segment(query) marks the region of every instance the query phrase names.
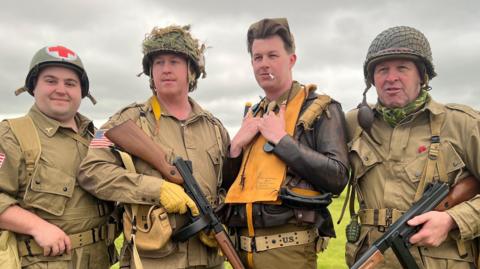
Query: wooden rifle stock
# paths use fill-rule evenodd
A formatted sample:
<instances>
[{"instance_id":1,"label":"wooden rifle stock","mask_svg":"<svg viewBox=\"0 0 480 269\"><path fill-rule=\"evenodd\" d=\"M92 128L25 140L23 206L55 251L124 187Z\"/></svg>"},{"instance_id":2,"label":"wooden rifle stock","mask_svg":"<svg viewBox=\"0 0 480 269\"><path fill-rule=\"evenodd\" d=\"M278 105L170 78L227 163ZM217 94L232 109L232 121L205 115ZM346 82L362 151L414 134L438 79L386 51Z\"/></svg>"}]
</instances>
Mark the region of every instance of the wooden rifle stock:
<instances>
[{"instance_id":1,"label":"wooden rifle stock","mask_svg":"<svg viewBox=\"0 0 480 269\"><path fill-rule=\"evenodd\" d=\"M133 155L141 159L151 165L165 177L168 181L178 184L182 184L183 180L175 166L169 164L166 160L166 155L162 148L148 136L131 120L128 120L112 128L105 132L105 136L117 146L128 153Z\"/></svg>"},{"instance_id":2,"label":"wooden rifle stock","mask_svg":"<svg viewBox=\"0 0 480 269\"><path fill-rule=\"evenodd\" d=\"M368 258L359 268L360 269L372 269L376 268L376 266L384 260L384 257L381 251L380 250L376 250L373 255Z\"/></svg>"},{"instance_id":3,"label":"wooden rifle stock","mask_svg":"<svg viewBox=\"0 0 480 269\"><path fill-rule=\"evenodd\" d=\"M467 201L471 199L475 196L480 193L480 182L476 178L472 176L468 176L460 181L452 187L450 191L447 196L434 210L439 211L444 211L462 202Z\"/></svg>"},{"instance_id":4,"label":"wooden rifle stock","mask_svg":"<svg viewBox=\"0 0 480 269\"><path fill-rule=\"evenodd\" d=\"M238 255L235 251L235 247L232 244L232 243L224 231L215 234L215 237L221 250L234 269L243 269L245 268L242 263Z\"/></svg>"}]
</instances>

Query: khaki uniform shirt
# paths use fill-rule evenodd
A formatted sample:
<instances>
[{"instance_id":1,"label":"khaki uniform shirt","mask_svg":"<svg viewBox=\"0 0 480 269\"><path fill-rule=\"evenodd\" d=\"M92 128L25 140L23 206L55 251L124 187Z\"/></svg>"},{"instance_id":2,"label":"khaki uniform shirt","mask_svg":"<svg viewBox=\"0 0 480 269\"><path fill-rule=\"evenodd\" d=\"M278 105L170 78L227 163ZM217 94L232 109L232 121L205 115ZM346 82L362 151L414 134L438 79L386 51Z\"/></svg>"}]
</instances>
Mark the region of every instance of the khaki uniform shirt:
<instances>
[{"instance_id":1,"label":"khaki uniform shirt","mask_svg":"<svg viewBox=\"0 0 480 269\"><path fill-rule=\"evenodd\" d=\"M87 146L65 134L68 133L75 134L71 129L62 127L59 122L46 116L34 105L28 113L35 125L41 142L41 155L36 170L36 175L30 183L26 181L25 159L18 143L7 121L0 122L0 153L5 153L5 159L0 169L0 214L11 205L17 204L60 228L67 234L73 234L89 230L98 227L106 222L108 214L106 206L96 198L78 186L76 178L78 167L82 159L87 153ZM88 141L92 138L94 129L92 122L78 113L75 117L78 128L78 134ZM23 265L40 260L55 260L49 257L37 256L23 258ZM57 258L62 260L71 259L68 254ZM17 235L18 240L27 237L24 235Z\"/></svg>"},{"instance_id":2,"label":"khaki uniform shirt","mask_svg":"<svg viewBox=\"0 0 480 269\"><path fill-rule=\"evenodd\" d=\"M189 100L193 110L186 121L180 121L162 109L158 127L149 101L142 104L133 104L123 109L112 117L101 129L108 129L125 121L131 119L140 126L140 115L144 115L153 140L162 146L166 153L168 162L172 163L176 155L192 162L193 174L206 197L213 203L217 197L217 187L221 178L220 174L223 155L226 151L229 141L227 132L217 119L203 109L190 98ZM79 178L82 186L100 198L125 203L159 205L159 196L162 179L161 174L149 165L138 158L133 158L134 163L137 173L130 173L123 166L120 156L109 148L91 148L81 166ZM155 268L182 268L201 265L213 266L222 263L223 259L217 256L217 250L208 248L201 243L196 235L184 243L175 243L170 241L157 253L149 253L149 258L155 258ZM173 229L182 227L188 220L185 215L170 214L169 219ZM140 253L145 268L153 262ZM218 126L222 137L220 142L217 138L214 126Z\"/></svg>"},{"instance_id":3,"label":"khaki uniform shirt","mask_svg":"<svg viewBox=\"0 0 480 269\"><path fill-rule=\"evenodd\" d=\"M349 134L350 159L353 171L353 177L358 183L359 189L360 209L383 209L388 208L406 211L411 207L417 187L426 163L431 135L429 116L444 118L440 133L440 148L447 174L449 183L453 184L471 173L478 179L480 178L480 115L469 107L458 105L442 105L430 99L425 107L393 128L376 115L372 129L372 135L383 144L378 145L358 126L357 115L358 110L350 111L347 115L347 122ZM466 257L460 257L455 238L466 240L467 250L471 244L471 239L480 236L480 195L446 211L457 223L459 230L452 231L446 241L437 248L412 247L411 251L417 259L417 264L422 264L419 255L438 258L469 261L473 260L471 254ZM361 239L355 244L347 244L347 257L357 252L362 245L370 245L382 235L375 226L362 225ZM390 249L387 253L385 267L394 268L400 266ZM438 178L437 170L434 178Z\"/></svg>"}]
</instances>

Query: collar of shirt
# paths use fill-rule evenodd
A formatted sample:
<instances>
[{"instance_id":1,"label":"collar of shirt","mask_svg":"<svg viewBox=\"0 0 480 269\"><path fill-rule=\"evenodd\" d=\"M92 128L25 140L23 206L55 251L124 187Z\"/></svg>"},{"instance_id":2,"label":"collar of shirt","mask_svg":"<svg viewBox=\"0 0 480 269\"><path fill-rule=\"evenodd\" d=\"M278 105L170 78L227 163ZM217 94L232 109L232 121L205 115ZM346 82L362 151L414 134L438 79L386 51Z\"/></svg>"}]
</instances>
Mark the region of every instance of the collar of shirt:
<instances>
[{"instance_id":1,"label":"collar of shirt","mask_svg":"<svg viewBox=\"0 0 480 269\"><path fill-rule=\"evenodd\" d=\"M40 130L44 133L49 137L54 136L61 127L61 123L49 117L39 110L39 108L34 104L31 108L28 114L32 119L35 124L38 128ZM88 131L92 136L94 132L94 127L92 121L87 118L79 113L76 113L75 118L78 128L78 134L84 136Z\"/></svg>"},{"instance_id":2,"label":"collar of shirt","mask_svg":"<svg viewBox=\"0 0 480 269\"><path fill-rule=\"evenodd\" d=\"M190 103L192 107L192 111L190 113L189 118L185 120L185 124L188 124L196 120L201 117L207 116L207 114L199 104L190 97L188 97L189 103ZM153 109L151 105L149 100L147 100L143 105L143 110L152 114L153 116ZM164 117L169 117L174 118L166 109L162 108L161 109L161 116Z\"/></svg>"},{"instance_id":3,"label":"collar of shirt","mask_svg":"<svg viewBox=\"0 0 480 269\"><path fill-rule=\"evenodd\" d=\"M292 100L300 90L302 86L299 82L295 81L293 81L291 88L283 93L282 95L275 100L268 100L267 98L263 98L260 104L260 108L262 111L264 113L270 110L275 110L278 106L278 104L282 104L284 102L288 99L288 101ZM270 103L274 103L274 105L269 107Z\"/></svg>"}]
</instances>

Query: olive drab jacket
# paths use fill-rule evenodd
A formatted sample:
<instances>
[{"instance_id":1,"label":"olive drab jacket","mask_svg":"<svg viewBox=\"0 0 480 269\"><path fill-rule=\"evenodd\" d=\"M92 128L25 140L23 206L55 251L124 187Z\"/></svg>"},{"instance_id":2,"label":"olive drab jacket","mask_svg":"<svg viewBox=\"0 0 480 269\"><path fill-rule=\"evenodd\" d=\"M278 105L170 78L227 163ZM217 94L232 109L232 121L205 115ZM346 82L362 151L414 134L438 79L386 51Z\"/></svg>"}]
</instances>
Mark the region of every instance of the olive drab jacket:
<instances>
[{"instance_id":1,"label":"olive drab jacket","mask_svg":"<svg viewBox=\"0 0 480 269\"><path fill-rule=\"evenodd\" d=\"M4 154L5 158L0 168L0 213L12 205L17 204L23 208L32 212L41 218L59 227L68 235L84 232L97 228L105 224L113 206L96 198L78 186L76 175L80 162L87 153L89 140L93 137L94 128L92 122L78 113L75 117L78 127L78 134L67 128L61 127L59 122L46 116L34 105L28 113L34 124L38 134L41 146L41 154L32 180L27 181L27 175L25 159L18 141L7 121L0 122L0 153ZM66 254L55 257L45 257L41 254L30 256L26 255L22 257L22 267L42 261L65 261L65 268L88 268L94 266L98 268L109 268L109 259L105 242L101 241L85 247L81 247L73 250L71 255ZM17 234L19 249L26 239L32 239L28 236ZM77 134L82 138L75 139L73 134Z\"/></svg>"},{"instance_id":2,"label":"olive drab jacket","mask_svg":"<svg viewBox=\"0 0 480 269\"><path fill-rule=\"evenodd\" d=\"M350 159L353 171L352 178L354 186L358 183L357 191L360 205L359 217L362 224L360 237L356 243L347 243L347 262L350 266L358 256L360 249L364 250L383 234L381 232L411 207L426 164L432 137L432 122L439 124L440 152L446 172L448 184L452 185L471 174L480 180L480 114L468 107L460 105L442 105L430 99L422 109L393 128L376 114L371 133L381 145L375 143L369 135L360 128L357 121L357 110L350 111L347 115L347 123L349 134ZM448 260L463 261L467 264L473 262L476 251L472 240L480 235L480 195L477 196L446 211L458 225L458 230L451 231L445 242L436 248L414 247L409 248L419 264L422 268L445 268L437 264L432 267L432 261ZM401 268L392 251L388 250L385 254L386 261L381 268ZM435 169L434 180L439 178L438 169Z\"/></svg>"},{"instance_id":3,"label":"olive drab jacket","mask_svg":"<svg viewBox=\"0 0 480 269\"><path fill-rule=\"evenodd\" d=\"M228 134L220 122L191 99L188 100L192 106L192 111L187 120L180 121L161 108L158 123L150 101L140 104L133 104L124 108L109 119L102 129L108 129L130 119L137 123L165 152L167 161L171 164L176 156L192 161L193 174L206 197L213 204L217 198L217 188L221 180L221 163L229 142ZM162 175L148 164L132 155L136 173L128 172L123 166L121 158L116 151L109 147L91 147L87 156L81 166L79 177L81 186L99 198L129 204L152 205L160 205L159 198ZM183 243L179 243L169 240L159 251L147 253L139 252L144 268L184 268L194 266L214 266L222 263L224 258L217 256L217 249L208 248L200 242L196 235ZM180 228L189 222L187 215L169 214L169 220L173 230ZM217 126L222 136L218 138L215 126Z\"/></svg>"}]
</instances>

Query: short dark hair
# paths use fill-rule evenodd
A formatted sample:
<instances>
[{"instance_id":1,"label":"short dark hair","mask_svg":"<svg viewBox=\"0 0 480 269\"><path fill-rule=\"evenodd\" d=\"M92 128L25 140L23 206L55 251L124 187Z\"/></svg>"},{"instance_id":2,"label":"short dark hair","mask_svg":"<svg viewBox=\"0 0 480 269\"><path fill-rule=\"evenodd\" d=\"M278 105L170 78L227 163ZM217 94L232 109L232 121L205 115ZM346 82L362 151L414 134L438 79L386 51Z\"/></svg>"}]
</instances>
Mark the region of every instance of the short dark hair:
<instances>
[{"instance_id":1,"label":"short dark hair","mask_svg":"<svg viewBox=\"0 0 480 269\"><path fill-rule=\"evenodd\" d=\"M281 38L284 44L285 50L290 54L295 52L295 45L293 36L290 31L287 19L285 18L275 18L271 19L267 18L259 21L251 25L247 33L247 48L249 53L252 54L252 44L255 39L265 39L277 35Z\"/></svg>"}]
</instances>

